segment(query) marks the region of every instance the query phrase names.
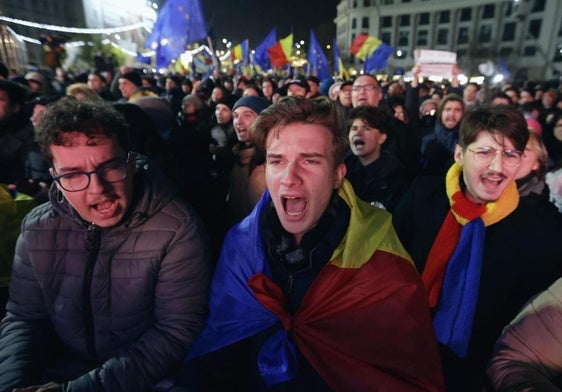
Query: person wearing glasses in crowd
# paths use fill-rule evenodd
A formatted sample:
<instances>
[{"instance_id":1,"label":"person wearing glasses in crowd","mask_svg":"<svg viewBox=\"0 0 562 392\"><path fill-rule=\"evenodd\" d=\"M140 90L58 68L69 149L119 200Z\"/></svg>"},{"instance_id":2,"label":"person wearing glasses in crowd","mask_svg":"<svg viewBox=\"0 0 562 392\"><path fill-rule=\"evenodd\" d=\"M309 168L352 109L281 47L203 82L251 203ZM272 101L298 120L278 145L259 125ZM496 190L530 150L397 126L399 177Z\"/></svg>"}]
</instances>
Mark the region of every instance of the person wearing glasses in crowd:
<instances>
[{"instance_id":1,"label":"person wearing glasses in crowd","mask_svg":"<svg viewBox=\"0 0 562 392\"><path fill-rule=\"evenodd\" d=\"M50 190L50 201L35 208L25 217L16 247L6 315L0 324L0 390L33 391L91 390L134 391L150 390L167 381L167 377L181 360L205 322L210 267L206 234L191 207L182 202L150 162L127 150L128 126L123 117L106 103L81 102L69 97L52 104L45 112L36 129L36 138L51 166L50 171L54 183Z\"/></svg>"},{"instance_id":2,"label":"person wearing glasses in crowd","mask_svg":"<svg viewBox=\"0 0 562 392\"><path fill-rule=\"evenodd\" d=\"M404 123L397 118L393 118L392 124L387 135L387 139L382 149L387 152L395 155L406 168L411 177L416 176L420 170L420 147L419 140L415 131L411 129ZM393 114L393 110L383 99L383 93L380 85L377 79L372 74L365 74L356 78L353 83L351 97L353 109L364 105L382 109L386 109Z\"/></svg>"},{"instance_id":3,"label":"person wearing glasses in crowd","mask_svg":"<svg viewBox=\"0 0 562 392\"><path fill-rule=\"evenodd\" d=\"M525 198L520 198L515 181L529 134L523 114L515 109L502 106L475 109L467 114L461 123L459 141L454 150L454 161L445 178L428 176L418 178L393 212L393 222L400 239L412 257L426 287L443 364L447 391L482 391L485 381L485 369L495 342L502 330L529 298L562 275L561 215L537 208Z\"/></svg>"}]
</instances>

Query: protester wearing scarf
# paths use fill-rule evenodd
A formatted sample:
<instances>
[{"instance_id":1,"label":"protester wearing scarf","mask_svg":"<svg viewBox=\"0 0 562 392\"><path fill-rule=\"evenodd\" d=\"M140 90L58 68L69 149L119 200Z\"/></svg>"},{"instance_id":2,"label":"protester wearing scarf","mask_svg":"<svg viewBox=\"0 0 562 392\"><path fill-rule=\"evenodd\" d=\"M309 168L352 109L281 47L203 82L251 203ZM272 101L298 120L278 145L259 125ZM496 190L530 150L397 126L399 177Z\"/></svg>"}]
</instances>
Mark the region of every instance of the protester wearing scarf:
<instances>
[{"instance_id":1,"label":"protester wearing scarf","mask_svg":"<svg viewBox=\"0 0 562 392\"><path fill-rule=\"evenodd\" d=\"M446 191L451 207L440 229L429 253L426 265L422 275L422 279L428 291L430 308L435 308L434 325L438 341L446 345L460 357L466 357L471 335L475 309L478 298L479 284L485 233L485 228L501 220L515 210L520 200L515 181L508 185L498 200L484 204L476 204L469 200L463 192L461 185L462 177L462 166L455 162L449 170L446 177Z\"/></svg>"}]
</instances>

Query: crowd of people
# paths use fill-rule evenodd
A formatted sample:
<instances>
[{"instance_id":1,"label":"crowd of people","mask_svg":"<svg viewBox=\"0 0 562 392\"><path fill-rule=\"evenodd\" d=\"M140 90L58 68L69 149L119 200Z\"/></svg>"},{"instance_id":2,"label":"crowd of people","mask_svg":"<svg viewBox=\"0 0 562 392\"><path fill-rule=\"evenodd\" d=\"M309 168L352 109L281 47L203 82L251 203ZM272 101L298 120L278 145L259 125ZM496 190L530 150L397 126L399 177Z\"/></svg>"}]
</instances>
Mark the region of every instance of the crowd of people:
<instances>
[{"instance_id":1,"label":"crowd of people","mask_svg":"<svg viewBox=\"0 0 562 392\"><path fill-rule=\"evenodd\" d=\"M504 84L500 87L459 83L457 67L451 80L440 83L424 80L417 65L410 80L385 80L363 73L350 80L320 80L314 76L243 75L215 70L211 75L153 74L133 67L97 67L74 76L60 68L52 75L37 69L20 74L0 64L0 184L14 200L21 194L34 199L35 208L16 223L19 235L1 243L14 258L4 316L0 324L0 390L33 391L92 390L269 391L467 391L562 390L560 335L562 256L562 185L562 128L562 85L551 83Z\"/></svg>"}]
</instances>

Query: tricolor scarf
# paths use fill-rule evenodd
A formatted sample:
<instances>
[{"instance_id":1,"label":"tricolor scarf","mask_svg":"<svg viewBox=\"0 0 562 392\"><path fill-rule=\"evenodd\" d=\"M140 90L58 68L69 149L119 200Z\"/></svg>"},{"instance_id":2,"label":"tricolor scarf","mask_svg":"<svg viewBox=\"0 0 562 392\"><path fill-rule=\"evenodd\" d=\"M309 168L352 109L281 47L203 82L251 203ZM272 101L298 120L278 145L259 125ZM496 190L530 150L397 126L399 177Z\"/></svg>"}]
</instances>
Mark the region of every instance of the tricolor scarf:
<instances>
[{"instance_id":1,"label":"tricolor scarf","mask_svg":"<svg viewBox=\"0 0 562 392\"><path fill-rule=\"evenodd\" d=\"M475 309L478 297L481 267L485 234L485 228L501 220L515 210L520 200L515 181L508 185L498 200L484 204L476 204L469 200L462 191L460 186L462 166L455 162L446 175L446 191L451 207L439 231L431 249L422 275L422 279L428 291L430 308L435 308L434 325L438 341L448 346L459 356L466 357L470 340Z\"/></svg>"}]
</instances>

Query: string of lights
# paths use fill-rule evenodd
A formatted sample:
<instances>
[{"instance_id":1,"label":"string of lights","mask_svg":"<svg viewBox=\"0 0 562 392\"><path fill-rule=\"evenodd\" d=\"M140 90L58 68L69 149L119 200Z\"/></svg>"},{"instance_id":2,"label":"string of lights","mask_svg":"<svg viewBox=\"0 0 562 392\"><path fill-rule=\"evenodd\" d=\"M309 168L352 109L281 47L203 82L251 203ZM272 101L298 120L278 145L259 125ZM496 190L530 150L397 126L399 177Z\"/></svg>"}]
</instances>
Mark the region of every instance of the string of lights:
<instances>
[{"instance_id":1,"label":"string of lights","mask_svg":"<svg viewBox=\"0 0 562 392\"><path fill-rule=\"evenodd\" d=\"M0 21L4 21L30 27L53 31L81 34L111 34L144 28L149 31L152 26L152 22L140 22L132 25L110 28L79 28L60 26L43 24L17 19L11 18L4 16L0 16Z\"/></svg>"},{"instance_id":2,"label":"string of lights","mask_svg":"<svg viewBox=\"0 0 562 392\"><path fill-rule=\"evenodd\" d=\"M109 39L105 39L100 42L104 45L110 45L115 48L130 56L136 57L138 53L127 49L122 47L117 43ZM92 42L78 41L72 41L64 44L65 47L72 47L91 46L94 44ZM204 50L209 54L212 54L211 50L205 45L204 45L192 50L186 50L185 54L192 55L192 56ZM32 38L19 35L18 37L24 41L39 45L42 43L40 41ZM154 55L156 51L152 50L139 54L145 57L150 57ZM228 55L231 53L227 53Z\"/></svg>"},{"instance_id":3,"label":"string of lights","mask_svg":"<svg viewBox=\"0 0 562 392\"><path fill-rule=\"evenodd\" d=\"M78 28L50 25L32 22L23 20L0 16L0 21L5 21L7 22L45 30L79 34L113 34L144 28L149 32L152 26L150 22L142 22L126 26L111 28ZM102 44L111 46L123 52L124 54L135 57L138 53L122 47L117 43L107 38L102 40ZM195 49L186 51L185 54L192 56L204 50L212 56L211 50L205 44ZM93 42L77 41L72 41L64 44L64 46L69 47L92 46ZM42 45L41 41L27 36L17 35L22 40L33 44ZM152 50L139 55L146 57L150 57L154 55L156 51ZM226 59L231 55L229 50L221 59Z\"/></svg>"}]
</instances>

